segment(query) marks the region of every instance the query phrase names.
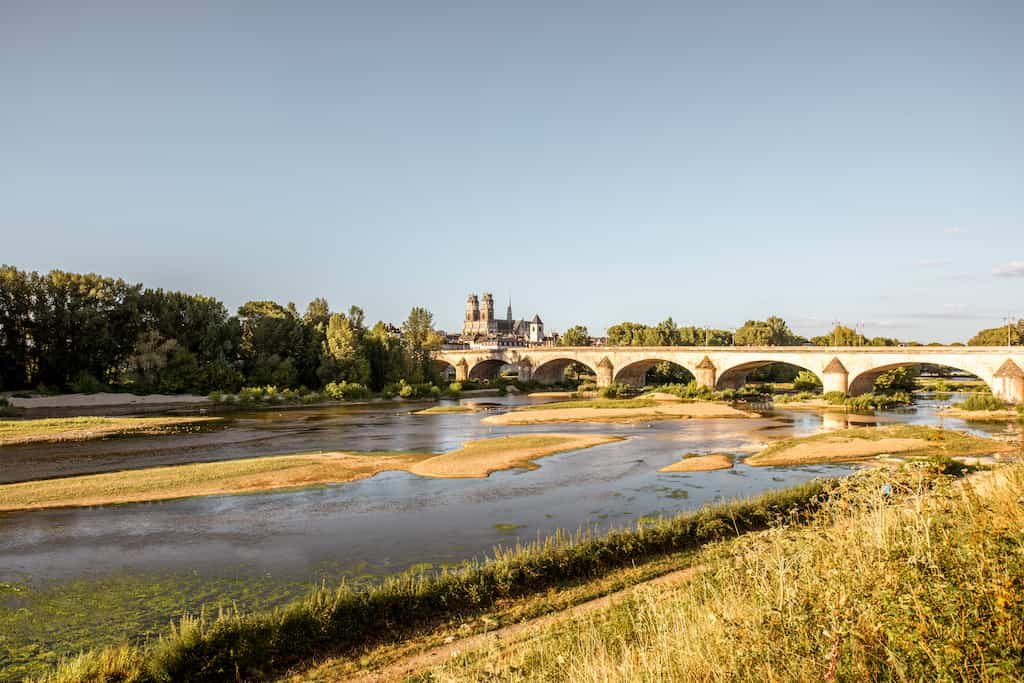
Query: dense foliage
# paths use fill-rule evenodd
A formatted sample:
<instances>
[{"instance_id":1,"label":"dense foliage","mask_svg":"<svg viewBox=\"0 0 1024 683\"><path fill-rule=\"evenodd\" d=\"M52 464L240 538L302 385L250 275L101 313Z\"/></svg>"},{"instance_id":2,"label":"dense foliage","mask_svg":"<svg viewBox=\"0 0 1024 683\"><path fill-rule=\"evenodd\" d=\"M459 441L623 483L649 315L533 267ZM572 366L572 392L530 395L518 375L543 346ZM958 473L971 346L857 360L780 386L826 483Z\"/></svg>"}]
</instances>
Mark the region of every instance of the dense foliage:
<instances>
[{"instance_id":1,"label":"dense foliage","mask_svg":"<svg viewBox=\"0 0 1024 683\"><path fill-rule=\"evenodd\" d=\"M428 311L414 307L400 334L384 322L367 329L362 310L354 305L345 313L331 311L326 299L314 299L302 315L291 302L285 306L272 301L249 301L232 317L222 303L204 295L165 291L93 274L23 272L7 265L0 267L0 389L72 390L89 392L112 388L144 393L237 391L243 386L274 386L281 389L322 388L333 384L347 387L343 394L359 393L352 384L377 391L403 380L416 384L432 380L430 352L441 344Z\"/></svg>"}]
</instances>

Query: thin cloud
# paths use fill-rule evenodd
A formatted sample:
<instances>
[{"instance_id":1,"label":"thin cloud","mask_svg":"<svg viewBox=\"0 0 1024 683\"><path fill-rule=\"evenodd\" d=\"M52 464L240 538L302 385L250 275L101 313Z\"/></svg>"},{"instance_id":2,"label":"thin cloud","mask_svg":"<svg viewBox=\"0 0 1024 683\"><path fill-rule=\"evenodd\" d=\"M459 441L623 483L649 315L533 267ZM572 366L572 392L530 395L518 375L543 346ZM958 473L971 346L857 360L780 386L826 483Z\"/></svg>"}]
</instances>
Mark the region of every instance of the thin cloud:
<instances>
[{"instance_id":1,"label":"thin cloud","mask_svg":"<svg viewBox=\"0 0 1024 683\"><path fill-rule=\"evenodd\" d=\"M943 232L946 234L959 234L963 232L962 227L954 226L944 228Z\"/></svg>"},{"instance_id":2,"label":"thin cloud","mask_svg":"<svg viewBox=\"0 0 1024 683\"><path fill-rule=\"evenodd\" d=\"M1004 265L995 267L992 272L996 277L1024 277L1024 261L1012 261Z\"/></svg>"},{"instance_id":3,"label":"thin cloud","mask_svg":"<svg viewBox=\"0 0 1024 683\"><path fill-rule=\"evenodd\" d=\"M926 267L930 267L943 266L951 264L951 259L920 259L916 262L918 266Z\"/></svg>"}]
</instances>

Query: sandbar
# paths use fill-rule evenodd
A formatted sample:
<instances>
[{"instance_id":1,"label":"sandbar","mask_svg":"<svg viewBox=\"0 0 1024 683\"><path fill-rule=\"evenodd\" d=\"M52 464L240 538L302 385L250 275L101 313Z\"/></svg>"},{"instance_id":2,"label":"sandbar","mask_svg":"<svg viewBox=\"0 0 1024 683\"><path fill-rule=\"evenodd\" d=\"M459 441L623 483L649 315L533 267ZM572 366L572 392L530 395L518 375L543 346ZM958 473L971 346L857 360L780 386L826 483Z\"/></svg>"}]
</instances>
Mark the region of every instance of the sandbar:
<instances>
[{"instance_id":1,"label":"sandbar","mask_svg":"<svg viewBox=\"0 0 1024 683\"><path fill-rule=\"evenodd\" d=\"M0 447L36 443L58 443L72 441L84 441L116 436L167 434L219 422L221 418L211 417L74 417L70 418L24 419L0 419Z\"/></svg>"},{"instance_id":2,"label":"sandbar","mask_svg":"<svg viewBox=\"0 0 1024 683\"><path fill-rule=\"evenodd\" d=\"M25 482L0 486L0 511L77 507L166 500L199 496L246 493L348 482L373 476L381 472L398 470L431 477L485 477L497 470L519 467L536 467L532 461L547 455L586 448L619 440L623 437L596 435L541 434L537 435L519 435L469 442L459 449L446 453L352 453L342 452L295 454L140 469L109 473Z\"/></svg>"},{"instance_id":3,"label":"sandbar","mask_svg":"<svg viewBox=\"0 0 1024 683\"><path fill-rule=\"evenodd\" d=\"M672 403L665 402L650 407L630 408L594 408L590 407L517 410L484 418L482 422L501 425L520 425L565 422L612 422L645 421L673 419L710 418L750 418L761 417L756 414L740 410L723 403L702 402Z\"/></svg>"},{"instance_id":4,"label":"sandbar","mask_svg":"<svg viewBox=\"0 0 1024 683\"><path fill-rule=\"evenodd\" d=\"M668 473L677 472L687 472L710 471L733 468L733 460L730 456L723 454L709 454L701 456L697 455L686 457L679 461L669 465L658 471Z\"/></svg>"}]
</instances>

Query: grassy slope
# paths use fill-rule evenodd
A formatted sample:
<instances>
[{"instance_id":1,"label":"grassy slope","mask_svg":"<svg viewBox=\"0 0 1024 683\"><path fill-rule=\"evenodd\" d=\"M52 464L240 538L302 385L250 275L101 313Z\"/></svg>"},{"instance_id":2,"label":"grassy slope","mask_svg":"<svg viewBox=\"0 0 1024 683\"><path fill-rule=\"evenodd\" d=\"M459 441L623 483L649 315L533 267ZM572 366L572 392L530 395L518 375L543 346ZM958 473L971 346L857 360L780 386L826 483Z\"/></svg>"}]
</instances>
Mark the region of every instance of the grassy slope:
<instances>
[{"instance_id":1,"label":"grassy slope","mask_svg":"<svg viewBox=\"0 0 1024 683\"><path fill-rule=\"evenodd\" d=\"M526 633L520 638L457 658L422 679L433 681L498 680L502 681L929 680L1020 680L1024 674L1024 530L1024 465L1012 465L978 480L976 487L930 482L911 471L901 479L889 471L875 471L844 490L811 527L783 527L704 551L696 560L706 566L697 578L673 588L644 591L596 616ZM885 483L895 484L892 498L880 492Z\"/></svg>"},{"instance_id":2,"label":"grassy slope","mask_svg":"<svg viewBox=\"0 0 1024 683\"><path fill-rule=\"evenodd\" d=\"M28 419L0 419L0 446L33 443L55 443L67 441L81 441L106 437L139 434L161 434L196 428L218 422L220 418L208 417L71 417L67 418Z\"/></svg>"}]
</instances>

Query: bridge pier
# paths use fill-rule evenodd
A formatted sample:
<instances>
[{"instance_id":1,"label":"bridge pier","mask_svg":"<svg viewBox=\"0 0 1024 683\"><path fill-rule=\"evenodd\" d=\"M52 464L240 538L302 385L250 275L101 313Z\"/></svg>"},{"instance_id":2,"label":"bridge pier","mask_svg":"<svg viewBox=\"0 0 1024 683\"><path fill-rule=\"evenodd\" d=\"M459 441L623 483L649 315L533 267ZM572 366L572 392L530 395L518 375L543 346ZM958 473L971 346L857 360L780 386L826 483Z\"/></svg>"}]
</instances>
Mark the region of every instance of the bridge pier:
<instances>
[{"instance_id":1,"label":"bridge pier","mask_svg":"<svg viewBox=\"0 0 1024 683\"><path fill-rule=\"evenodd\" d=\"M713 390L716 388L717 373L717 368L706 354L701 362L695 366L695 378L699 387L707 388Z\"/></svg>"},{"instance_id":2,"label":"bridge pier","mask_svg":"<svg viewBox=\"0 0 1024 683\"><path fill-rule=\"evenodd\" d=\"M1011 403L1024 403L1024 371L1011 359L1007 359L993 376L992 389L996 397Z\"/></svg>"},{"instance_id":3,"label":"bridge pier","mask_svg":"<svg viewBox=\"0 0 1024 683\"><path fill-rule=\"evenodd\" d=\"M605 387L609 386L613 383L614 369L610 360L605 355L599 362L596 367L596 383L598 387Z\"/></svg>"},{"instance_id":4,"label":"bridge pier","mask_svg":"<svg viewBox=\"0 0 1024 683\"><path fill-rule=\"evenodd\" d=\"M849 374L845 366L840 362L838 358L834 357L830 363L823 369L822 373L823 393L835 392L848 393L849 386L848 383Z\"/></svg>"},{"instance_id":5,"label":"bridge pier","mask_svg":"<svg viewBox=\"0 0 1024 683\"><path fill-rule=\"evenodd\" d=\"M530 380L532 376L532 365L528 359L523 359L517 364L518 374L518 378L520 382L525 382Z\"/></svg>"},{"instance_id":6,"label":"bridge pier","mask_svg":"<svg viewBox=\"0 0 1024 683\"><path fill-rule=\"evenodd\" d=\"M455 381L462 382L468 380L469 372L469 367L466 359L462 358L455 365Z\"/></svg>"}]
</instances>

